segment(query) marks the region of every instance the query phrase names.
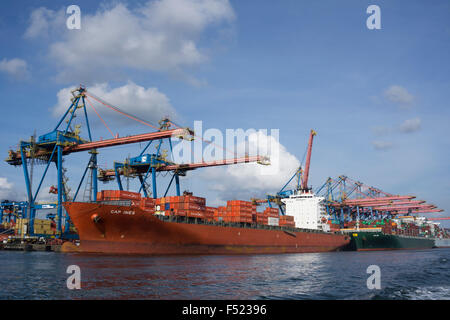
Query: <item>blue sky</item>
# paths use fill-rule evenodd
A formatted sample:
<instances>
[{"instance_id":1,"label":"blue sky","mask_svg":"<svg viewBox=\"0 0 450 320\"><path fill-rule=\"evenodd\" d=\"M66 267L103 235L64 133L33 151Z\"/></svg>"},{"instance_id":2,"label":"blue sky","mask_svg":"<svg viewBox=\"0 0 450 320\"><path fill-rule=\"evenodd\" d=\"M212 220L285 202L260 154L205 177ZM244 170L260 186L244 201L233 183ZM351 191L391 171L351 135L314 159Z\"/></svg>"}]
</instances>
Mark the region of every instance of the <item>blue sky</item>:
<instances>
[{"instance_id":1,"label":"blue sky","mask_svg":"<svg viewBox=\"0 0 450 320\"><path fill-rule=\"evenodd\" d=\"M59 2L51 1L2 1L0 5L0 63L0 90L2 105L0 148L6 156L8 148L29 137L36 128L38 135L52 130L57 120L52 110L58 105L57 92L81 83L92 87L100 83L108 84L108 90L132 84L145 88L155 88L166 97L176 113L179 122L191 127L194 120L202 120L205 128L280 129L280 143L300 161L305 150L309 129L314 128L318 133L314 144L310 180L313 186L320 186L328 176L346 175L394 194L413 194L444 209L447 216L450 209L450 131L449 122L450 80L450 3L446 1L288 1L243 1L217 2L215 8L200 1L191 11L174 0L163 0L157 10L145 1L98 2L94 1ZM138 43L136 52L109 38L127 40L144 39L155 30L173 39L155 55L152 48ZM1 189L9 196L25 187L21 170L2 163L1 175L11 187ZM197 193L220 199L221 195L205 181L205 174L198 171L183 181ZM102 152L99 162L111 166L114 161L140 152L135 145ZM64 9L73 3L81 8L81 30L66 30ZM366 8L373 3L381 8L381 30L368 30ZM87 157L78 155L70 159L74 185ZM108 22L106 13L114 11L119 2L125 9L116 13L124 19ZM145 131L142 127L123 126L117 129L122 135ZM179 45L187 42L194 43L195 50L189 54L178 53ZM157 13L149 16L159 23L143 21L141 7ZM222 182L232 190L235 183L222 169ZM35 21L36 33L29 32L36 11L48 12ZM274 192L285 183L282 178L273 178L273 189L263 192ZM94 130L97 137L107 137L107 131L99 124ZM167 17L163 9L178 8L180 15ZM68 61L67 47L77 54L75 62ZM133 60L113 53L128 49ZM11 64L13 58L26 62L25 66ZM64 45L60 51L53 49L57 43ZM204 16L193 14L197 7ZM136 34L127 36L127 27ZM255 193L262 193L255 182ZM145 29L132 29L135 24ZM246 195L253 192L249 186Z\"/></svg>"}]
</instances>

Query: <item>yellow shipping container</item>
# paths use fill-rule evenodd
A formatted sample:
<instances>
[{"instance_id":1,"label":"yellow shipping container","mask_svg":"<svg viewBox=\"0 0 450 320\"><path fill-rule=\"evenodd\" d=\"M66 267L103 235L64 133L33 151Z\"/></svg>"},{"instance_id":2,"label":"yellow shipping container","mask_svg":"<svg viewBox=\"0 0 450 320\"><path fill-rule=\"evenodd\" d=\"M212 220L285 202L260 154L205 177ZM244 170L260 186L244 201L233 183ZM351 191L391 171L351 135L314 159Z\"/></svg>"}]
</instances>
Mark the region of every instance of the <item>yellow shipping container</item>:
<instances>
[{"instance_id":1,"label":"yellow shipping container","mask_svg":"<svg viewBox=\"0 0 450 320\"><path fill-rule=\"evenodd\" d=\"M49 224L36 224L35 222L34 226L36 227L43 228L51 228L51 225Z\"/></svg>"},{"instance_id":2,"label":"yellow shipping container","mask_svg":"<svg viewBox=\"0 0 450 320\"><path fill-rule=\"evenodd\" d=\"M35 225L41 225L45 226L47 225L51 225L51 221L47 219L35 219L34 221Z\"/></svg>"},{"instance_id":3,"label":"yellow shipping container","mask_svg":"<svg viewBox=\"0 0 450 320\"><path fill-rule=\"evenodd\" d=\"M18 218L20 219L17 219L15 228L17 229L21 229L23 225L28 224L28 219L24 219Z\"/></svg>"}]
</instances>

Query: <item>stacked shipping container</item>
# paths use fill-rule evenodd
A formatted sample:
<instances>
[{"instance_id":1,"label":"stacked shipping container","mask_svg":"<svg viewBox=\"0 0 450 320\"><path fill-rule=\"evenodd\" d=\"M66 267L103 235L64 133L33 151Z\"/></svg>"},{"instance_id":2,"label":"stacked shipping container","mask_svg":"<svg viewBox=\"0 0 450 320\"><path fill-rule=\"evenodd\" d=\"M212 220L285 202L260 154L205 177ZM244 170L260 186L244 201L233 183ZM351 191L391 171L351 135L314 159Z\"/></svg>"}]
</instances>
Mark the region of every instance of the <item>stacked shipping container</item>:
<instances>
[{"instance_id":1,"label":"stacked shipping container","mask_svg":"<svg viewBox=\"0 0 450 320\"><path fill-rule=\"evenodd\" d=\"M253 211L256 215L256 206L253 206L251 202L239 200L228 200L226 210L223 219L224 222L252 223L253 221L252 217Z\"/></svg>"},{"instance_id":2,"label":"stacked shipping container","mask_svg":"<svg viewBox=\"0 0 450 320\"><path fill-rule=\"evenodd\" d=\"M289 216L285 215L284 216L280 216L279 220L279 224L280 226L284 226L295 227L294 217L293 216Z\"/></svg>"},{"instance_id":3,"label":"stacked shipping container","mask_svg":"<svg viewBox=\"0 0 450 320\"><path fill-rule=\"evenodd\" d=\"M183 216L195 218L206 219L213 219L213 212L210 208L205 206L206 202L205 198L197 197L188 195L186 196L174 196L166 197L155 199L156 209L156 214L159 214L168 216L172 215L177 216Z\"/></svg>"},{"instance_id":4,"label":"stacked shipping container","mask_svg":"<svg viewBox=\"0 0 450 320\"><path fill-rule=\"evenodd\" d=\"M267 208L262 212L257 212L256 205L249 201L237 200L231 200L227 201L227 205L216 208L214 207L206 206L206 198L189 195L164 197L155 199L151 198L142 198L140 194L135 192L115 190L104 190L97 194L98 201L111 201L130 200L132 206L138 206L143 210L152 214L156 214L168 216L178 216L202 219L212 221L218 221L240 223L250 223L266 225L295 227L294 217L290 216L280 216L277 208Z\"/></svg>"}]
</instances>

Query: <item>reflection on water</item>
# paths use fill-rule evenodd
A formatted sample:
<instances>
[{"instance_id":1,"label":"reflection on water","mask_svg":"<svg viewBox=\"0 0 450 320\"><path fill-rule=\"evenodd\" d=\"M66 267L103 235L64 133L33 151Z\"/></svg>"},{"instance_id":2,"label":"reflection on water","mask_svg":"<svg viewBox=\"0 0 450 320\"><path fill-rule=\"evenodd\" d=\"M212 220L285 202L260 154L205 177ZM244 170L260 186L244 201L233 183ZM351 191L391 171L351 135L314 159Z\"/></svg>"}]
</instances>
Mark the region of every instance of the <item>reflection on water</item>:
<instances>
[{"instance_id":1,"label":"reflection on water","mask_svg":"<svg viewBox=\"0 0 450 320\"><path fill-rule=\"evenodd\" d=\"M450 249L410 251L354 252L270 255L230 256L167 256L163 257L99 255L87 254L69 254L45 252L14 252L0 251L0 299L222 299L422 299L449 299L450 277L449 265L450 257ZM68 290L66 286L67 266L77 264L81 269L82 290ZM367 290L366 282L369 275L365 271L372 264L380 265L382 290Z\"/></svg>"}]
</instances>

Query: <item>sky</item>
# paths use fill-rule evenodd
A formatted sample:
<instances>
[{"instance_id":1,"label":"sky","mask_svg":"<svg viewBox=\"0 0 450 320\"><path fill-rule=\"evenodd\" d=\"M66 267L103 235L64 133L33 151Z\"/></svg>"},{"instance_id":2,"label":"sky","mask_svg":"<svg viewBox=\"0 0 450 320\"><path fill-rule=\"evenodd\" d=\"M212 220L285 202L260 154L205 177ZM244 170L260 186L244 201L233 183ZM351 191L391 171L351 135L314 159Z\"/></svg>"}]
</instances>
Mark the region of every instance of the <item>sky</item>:
<instances>
[{"instance_id":1,"label":"sky","mask_svg":"<svg viewBox=\"0 0 450 320\"><path fill-rule=\"evenodd\" d=\"M153 1L20 1L0 2L0 94L2 98L0 124L0 147L6 159L8 149L15 148L20 140L27 140L35 131L38 136L51 131L68 105L68 93L80 84L107 101L152 123L167 115L183 126L194 127L194 121L202 121L203 128L228 129L279 129L280 158L277 174L261 175L257 165L249 164L203 169L191 172L181 179L182 187L207 198L211 205L218 205L230 198L246 199L277 192L302 162L310 129L317 131L314 142L309 185L319 187L329 177L345 175L393 194L410 194L446 210L429 217L447 216L450 209L450 107L450 3L446 1L290 1L200 1L163 0ZM0 176L0 199L25 199L25 184L21 168L2 162ZM113 132L122 136L151 131L148 127L124 119L98 104L93 104ZM110 169L114 162L140 154L143 144L100 150L99 166ZM88 159L88 154L77 154L65 158L71 188L75 189ZM366 11L371 4L379 6L381 14L381 29L368 29L366 22L370 15ZM89 108L94 139L108 138L112 135ZM65 12L73 3L80 8L81 29L68 29L66 23L72 15ZM56 182L56 170L50 170L43 186L47 189ZM44 167L40 166L34 170L34 183L38 180ZM165 189L169 177L161 177L160 193ZM115 184L99 184L103 189L116 188ZM51 200L52 196L43 192L40 199ZM137 183L130 181L130 189L135 188Z\"/></svg>"}]
</instances>

